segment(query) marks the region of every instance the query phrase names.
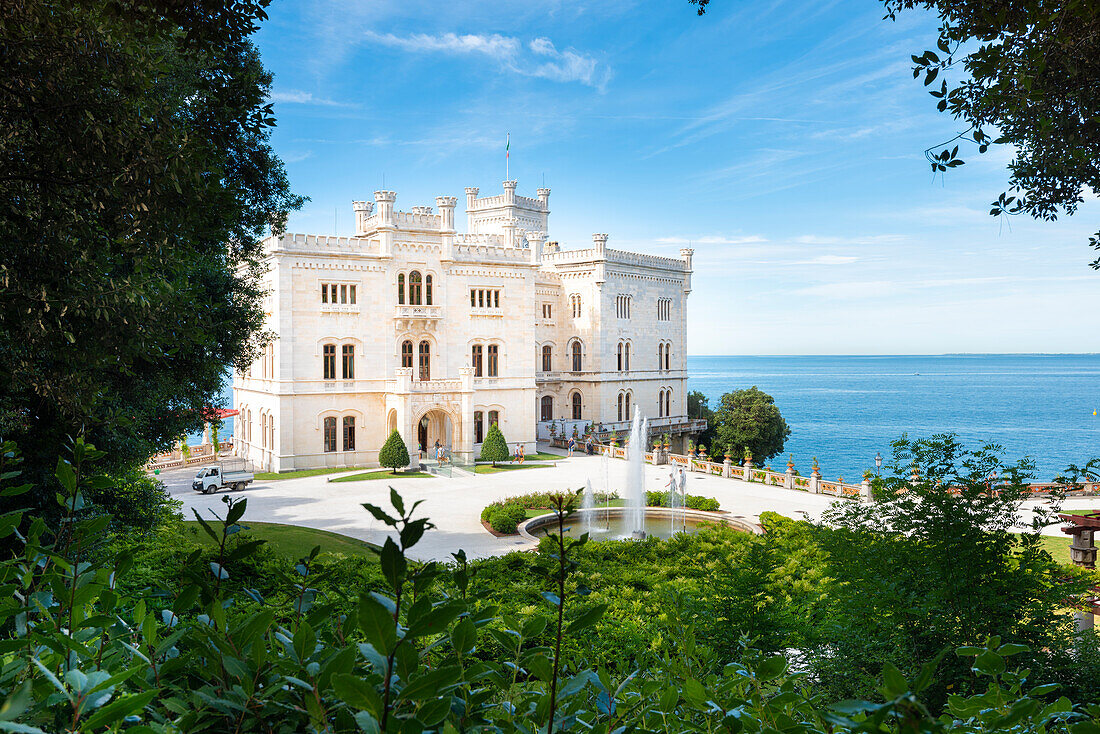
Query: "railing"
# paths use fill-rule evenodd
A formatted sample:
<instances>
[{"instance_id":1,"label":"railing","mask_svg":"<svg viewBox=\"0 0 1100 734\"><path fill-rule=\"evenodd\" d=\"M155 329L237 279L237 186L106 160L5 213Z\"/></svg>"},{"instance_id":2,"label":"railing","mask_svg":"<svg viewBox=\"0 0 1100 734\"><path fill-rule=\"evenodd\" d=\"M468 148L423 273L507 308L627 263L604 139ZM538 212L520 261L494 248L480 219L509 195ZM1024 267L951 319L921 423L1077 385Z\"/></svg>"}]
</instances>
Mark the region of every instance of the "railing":
<instances>
[{"instance_id":1,"label":"railing","mask_svg":"<svg viewBox=\"0 0 1100 734\"><path fill-rule=\"evenodd\" d=\"M416 381L412 381L410 385L410 390L414 392L453 392L462 390L462 379L436 379L438 380Z\"/></svg>"},{"instance_id":2,"label":"railing","mask_svg":"<svg viewBox=\"0 0 1100 734\"><path fill-rule=\"evenodd\" d=\"M161 470L180 467L217 460L218 456L232 452L233 446L232 439L219 441L219 454L215 455L212 444L204 444L188 447L187 454L178 449L151 457L146 466L147 471Z\"/></svg>"},{"instance_id":3,"label":"railing","mask_svg":"<svg viewBox=\"0 0 1100 734\"><path fill-rule=\"evenodd\" d=\"M438 319L441 315L441 306L437 305L397 305L395 317L400 318L429 319Z\"/></svg>"}]
</instances>

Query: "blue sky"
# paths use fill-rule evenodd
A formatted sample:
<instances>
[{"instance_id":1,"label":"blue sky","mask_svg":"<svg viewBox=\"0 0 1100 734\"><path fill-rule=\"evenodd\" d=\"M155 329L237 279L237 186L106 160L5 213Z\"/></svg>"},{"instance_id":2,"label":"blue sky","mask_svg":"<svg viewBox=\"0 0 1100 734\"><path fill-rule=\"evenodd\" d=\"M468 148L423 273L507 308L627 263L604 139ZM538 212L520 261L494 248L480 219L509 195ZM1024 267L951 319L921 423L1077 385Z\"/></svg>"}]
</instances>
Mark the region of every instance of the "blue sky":
<instances>
[{"instance_id":1,"label":"blue sky","mask_svg":"<svg viewBox=\"0 0 1100 734\"><path fill-rule=\"evenodd\" d=\"M467 2L440 4L346 0L277 0L256 40L274 77L273 96L279 123L272 139L296 191L313 200L291 218L291 231L351 234L351 203L384 186L398 192L398 208L433 203L438 194L462 196L466 185L494 194L504 177L504 139L511 133L511 175L528 196L544 181L551 189L551 236L567 248L586 246L593 232L608 232L609 246L672 255L689 244L696 249L694 287L689 306L689 351L694 354L803 354L1097 351L1091 322L1100 305L1100 276L1087 267L1100 207L1089 201L1074 217L1051 223L988 217L989 204L1004 188L1009 150L963 151L968 164L934 181L922 151L960 132L962 125L934 111L934 101L911 75L910 54L934 46L936 19L915 13L885 22L881 3L867 0L803 2L714 0L703 18L684 0L645 3Z\"/></svg>"}]
</instances>

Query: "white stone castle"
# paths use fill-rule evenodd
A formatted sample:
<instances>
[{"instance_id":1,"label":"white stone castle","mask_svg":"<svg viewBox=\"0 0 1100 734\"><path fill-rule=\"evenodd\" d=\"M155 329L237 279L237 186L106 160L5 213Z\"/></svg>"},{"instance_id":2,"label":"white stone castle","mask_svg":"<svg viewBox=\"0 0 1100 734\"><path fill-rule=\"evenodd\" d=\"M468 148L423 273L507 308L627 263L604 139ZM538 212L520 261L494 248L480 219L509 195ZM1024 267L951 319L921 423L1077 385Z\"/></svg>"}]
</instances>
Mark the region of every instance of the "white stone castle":
<instances>
[{"instance_id":1,"label":"white stone castle","mask_svg":"<svg viewBox=\"0 0 1100 734\"><path fill-rule=\"evenodd\" d=\"M346 237L287 234L265 240L267 271L266 327L278 336L247 372L234 374L235 452L272 471L337 466L375 466L384 440L395 427L405 440L414 464L435 457L437 441L461 464L475 459L490 425L497 423L511 446L521 442L530 453L537 439L583 430L588 423L608 432L625 430L636 410L650 418L651 435L670 434L677 445L699 425L686 417L686 301L691 288L692 249L682 249L678 259L608 249L606 234L595 234L590 248L566 250L547 240L550 189L538 188L536 199L517 195L515 180L504 182L502 194L478 199L479 188L466 188L467 235L455 232L456 197L437 196L435 206L413 206L409 212L395 210L395 191L375 191L374 202L355 201L356 236Z\"/></svg>"}]
</instances>

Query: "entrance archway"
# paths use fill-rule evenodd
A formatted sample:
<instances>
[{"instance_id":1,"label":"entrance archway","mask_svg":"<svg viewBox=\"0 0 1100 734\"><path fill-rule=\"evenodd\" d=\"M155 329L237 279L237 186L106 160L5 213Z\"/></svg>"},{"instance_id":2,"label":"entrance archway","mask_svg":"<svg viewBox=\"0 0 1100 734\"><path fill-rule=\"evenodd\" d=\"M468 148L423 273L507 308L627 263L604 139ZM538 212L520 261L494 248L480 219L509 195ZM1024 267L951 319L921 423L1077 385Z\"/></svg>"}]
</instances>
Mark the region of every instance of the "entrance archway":
<instances>
[{"instance_id":1,"label":"entrance archway","mask_svg":"<svg viewBox=\"0 0 1100 734\"><path fill-rule=\"evenodd\" d=\"M426 411L418 420L416 426L419 449L424 452L426 456L431 456L437 441L444 447L448 449L452 448L455 433L453 423L450 416L446 411L437 408Z\"/></svg>"}]
</instances>

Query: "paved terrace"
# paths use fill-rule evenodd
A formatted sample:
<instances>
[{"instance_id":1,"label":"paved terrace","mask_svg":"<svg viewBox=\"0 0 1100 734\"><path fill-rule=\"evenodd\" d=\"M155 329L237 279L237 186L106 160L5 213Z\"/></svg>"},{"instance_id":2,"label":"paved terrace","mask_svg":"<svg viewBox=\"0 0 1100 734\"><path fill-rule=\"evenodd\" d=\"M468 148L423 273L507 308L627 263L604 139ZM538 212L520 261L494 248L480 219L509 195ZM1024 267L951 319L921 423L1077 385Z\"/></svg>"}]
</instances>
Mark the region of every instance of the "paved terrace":
<instances>
[{"instance_id":1,"label":"paved terrace","mask_svg":"<svg viewBox=\"0 0 1100 734\"><path fill-rule=\"evenodd\" d=\"M498 538L486 531L479 520L482 507L504 497L536 491L577 489L590 479L596 492L608 487L621 493L626 473L626 461L579 454L547 467L450 478L404 478L332 483L327 480L341 474L263 482L257 480L244 491L204 495L189 488L197 466L161 473L171 495L184 503L185 519L192 519L192 507L209 518L209 509L224 515L223 496L248 497L248 508L243 522L267 522L313 527L376 543L384 541L387 528L360 506L366 501L389 509L389 486L396 488L408 503L423 500L418 512L428 516L438 527L427 532L412 554L417 559L451 561L451 552L464 548L469 558L483 558L531 548L534 544L517 536ZM697 473L688 474L687 493L717 498L726 512L754 523L762 512L771 511L790 517L816 519L837 498ZM669 466L645 466L645 488L650 491L666 489ZM1100 509L1100 498L1069 500L1064 509ZM1045 534L1060 536L1057 525L1046 529Z\"/></svg>"}]
</instances>

